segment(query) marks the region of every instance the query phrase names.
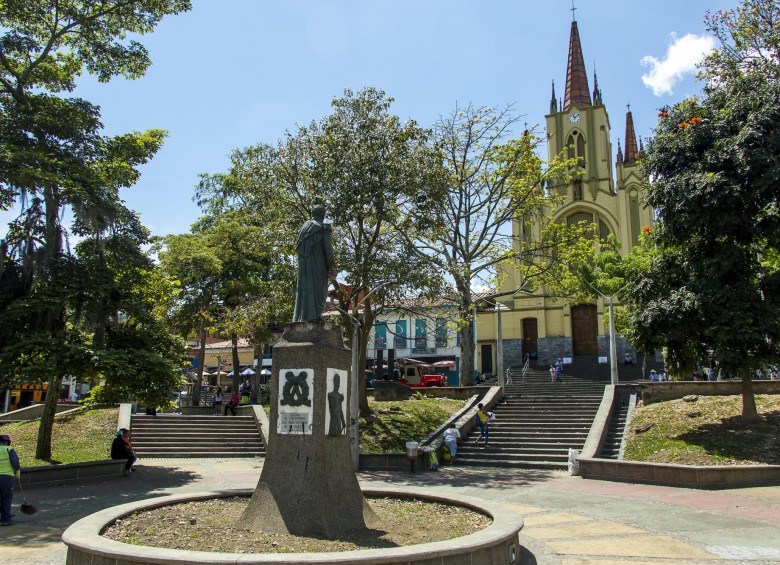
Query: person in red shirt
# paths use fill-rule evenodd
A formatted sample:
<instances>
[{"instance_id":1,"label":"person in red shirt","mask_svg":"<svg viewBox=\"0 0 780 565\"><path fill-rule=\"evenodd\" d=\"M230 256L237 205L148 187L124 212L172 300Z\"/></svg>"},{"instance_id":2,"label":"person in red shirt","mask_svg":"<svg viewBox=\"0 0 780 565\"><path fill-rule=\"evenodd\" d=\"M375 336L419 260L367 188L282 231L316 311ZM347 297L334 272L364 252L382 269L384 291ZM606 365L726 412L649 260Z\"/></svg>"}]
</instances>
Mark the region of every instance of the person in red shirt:
<instances>
[{"instance_id":1,"label":"person in red shirt","mask_svg":"<svg viewBox=\"0 0 780 565\"><path fill-rule=\"evenodd\" d=\"M234 392L228 404L225 404L224 415L227 415L229 409L235 417L236 413L235 408L239 405L240 401L238 394Z\"/></svg>"}]
</instances>

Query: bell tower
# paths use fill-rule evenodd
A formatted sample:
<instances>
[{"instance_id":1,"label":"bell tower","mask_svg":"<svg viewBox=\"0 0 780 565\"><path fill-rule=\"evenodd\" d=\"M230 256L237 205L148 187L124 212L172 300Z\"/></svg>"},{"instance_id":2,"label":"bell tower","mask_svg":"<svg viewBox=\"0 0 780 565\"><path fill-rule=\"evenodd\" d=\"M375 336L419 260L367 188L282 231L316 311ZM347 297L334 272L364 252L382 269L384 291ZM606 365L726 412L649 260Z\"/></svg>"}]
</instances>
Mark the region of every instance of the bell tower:
<instances>
[{"instance_id":1,"label":"bell tower","mask_svg":"<svg viewBox=\"0 0 780 565\"><path fill-rule=\"evenodd\" d=\"M595 202L602 196L612 196L614 192L612 166L609 117L598 85L597 75L594 70L594 88L591 97L577 21L573 20L571 25L564 98L556 102L554 84L549 113L546 117L548 141L548 158L552 159L563 152L567 155L578 159L579 178L566 186L559 186L558 190L566 197L566 202Z\"/></svg>"}]
</instances>

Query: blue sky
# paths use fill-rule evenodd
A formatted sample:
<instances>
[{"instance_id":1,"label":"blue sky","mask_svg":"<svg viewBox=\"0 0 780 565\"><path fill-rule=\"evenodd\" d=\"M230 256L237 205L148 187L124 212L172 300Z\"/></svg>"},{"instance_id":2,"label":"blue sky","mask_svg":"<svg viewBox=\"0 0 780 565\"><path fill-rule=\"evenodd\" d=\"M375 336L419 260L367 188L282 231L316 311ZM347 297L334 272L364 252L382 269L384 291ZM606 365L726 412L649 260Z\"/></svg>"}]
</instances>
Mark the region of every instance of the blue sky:
<instances>
[{"instance_id":1,"label":"blue sky","mask_svg":"<svg viewBox=\"0 0 780 565\"><path fill-rule=\"evenodd\" d=\"M193 11L165 19L152 34L142 38L154 62L145 77L131 82L118 77L105 85L83 76L76 94L101 106L106 134L153 128L169 130L169 138L152 163L143 167L140 183L124 192L123 198L155 235L187 232L200 213L192 200L198 173L226 171L230 150L260 142L275 143L285 131L329 114L331 100L346 88L379 87L396 99L393 112L427 126L459 104L514 106L529 125L543 122L549 106L551 80L555 79L558 96L563 96L571 17L571 0L282 0L193 0ZM592 78L594 63L611 122L614 148L624 132L626 104L630 102L638 136L651 136L658 108L700 91L690 67L712 40L705 38L704 11L735 7L737 1L700 0L576 0L576 13L588 75Z\"/></svg>"}]
</instances>

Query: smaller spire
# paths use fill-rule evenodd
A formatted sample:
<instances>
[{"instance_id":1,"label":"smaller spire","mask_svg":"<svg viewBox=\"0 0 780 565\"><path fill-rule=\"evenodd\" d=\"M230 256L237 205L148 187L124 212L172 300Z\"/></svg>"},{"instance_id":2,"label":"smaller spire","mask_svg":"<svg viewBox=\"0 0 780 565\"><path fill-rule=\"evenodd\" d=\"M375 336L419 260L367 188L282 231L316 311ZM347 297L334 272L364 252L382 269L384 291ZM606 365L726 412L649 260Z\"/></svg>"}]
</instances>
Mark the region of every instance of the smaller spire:
<instances>
[{"instance_id":1,"label":"smaller spire","mask_svg":"<svg viewBox=\"0 0 780 565\"><path fill-rule=\"evenodd\" d=\"M617 163L622 163L623 161L623 155L620 140L619 138L618 141L617 157L616 159Z\"/></svg>"},{"instance_id":2,"label":"smaller spire","mask_svg":"<svg viewBox=\"0 0 780 565\"><path fill-rule=\"evenodd\" d=\"M628 109L626 116L626 131L625 135L626 139L626 149L624 163L635 163L639 158L639 152L638 150L632 114L630 110L630 103L627 105Z\"/></svg>"},{"instance_id":3,"label":"smaller spire","mask_svg":"<svg viewBox=\"0 0 780 565\"><path fill-rule=\"evenodd\" d=\"M559 98L559 110L562 111L563 107L563 102L562 98Z\"/></svg>"},{"instance_id":4,"label":"smaller spire","mask_svg":"<svg viewBox=\"0 0 780 565\"><path fill-rule=\"evenodd\" d=\"M639 141L639 154L640 158L644 158L645 154L643 143L643 140L640 136Z\"/></svg>"},{"instance_id":5,"label":"smaller spire","mask_svg":"<svg viewBox=\"0 0 780 565\"><path fill-rule=\"evenodd\" d=\"M557 110L556 97L554 80L553 78L552 85L552 94L550 104L550 112L554 114Z\"/></svg>"},{"instance_id":6,"label":"smaller spire","mask_svg":"<svg viewBox=\"0 0 780 565\"><path fill-rule=\"evenodd\" d=\"M599 88L598 83L596 68L595 61L594 62L594 80L593 103L595 104L602 103L602 94Z\"/></svg>"}]
</instances>

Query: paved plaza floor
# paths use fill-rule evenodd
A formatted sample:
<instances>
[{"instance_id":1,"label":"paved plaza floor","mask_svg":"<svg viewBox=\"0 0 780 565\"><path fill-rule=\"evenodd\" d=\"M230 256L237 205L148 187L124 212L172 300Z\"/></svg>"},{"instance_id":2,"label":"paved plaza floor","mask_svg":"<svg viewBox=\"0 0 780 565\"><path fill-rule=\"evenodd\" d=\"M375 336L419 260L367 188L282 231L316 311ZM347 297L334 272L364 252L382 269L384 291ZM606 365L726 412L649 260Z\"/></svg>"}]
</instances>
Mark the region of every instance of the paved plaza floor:
<instances>
[{"instance_id":1,"label":"paved plaza floor","mask_svg":"<svg viewBox=\"0 0 780 565\"><path fill-rule=\"evenodd\" d=\"M435 472L360 472L361 485L409 485L430 488L432 492L467 495L511 504L525 519L520 541L540 564L578 565L583 564L614 565L635 563L704 564L780 563L780 486L709 491L585 480L558 472L448 468ZM107 507L157 496L231 488L254 488L262 468L262 459L144 460L133 477L118 477L43 487L27 487L27 500L39 510L30 517L17 512L22 496L15 490L16 525L0 529L0 565L65 564L66 548L59 539L63 531L77 519Z\"/></svg>"}]
</instances>

